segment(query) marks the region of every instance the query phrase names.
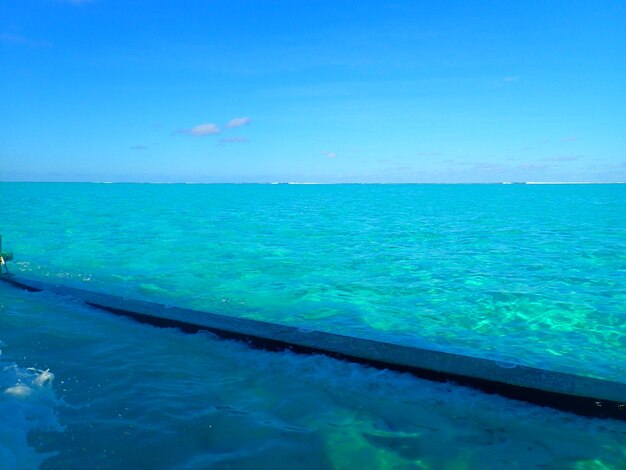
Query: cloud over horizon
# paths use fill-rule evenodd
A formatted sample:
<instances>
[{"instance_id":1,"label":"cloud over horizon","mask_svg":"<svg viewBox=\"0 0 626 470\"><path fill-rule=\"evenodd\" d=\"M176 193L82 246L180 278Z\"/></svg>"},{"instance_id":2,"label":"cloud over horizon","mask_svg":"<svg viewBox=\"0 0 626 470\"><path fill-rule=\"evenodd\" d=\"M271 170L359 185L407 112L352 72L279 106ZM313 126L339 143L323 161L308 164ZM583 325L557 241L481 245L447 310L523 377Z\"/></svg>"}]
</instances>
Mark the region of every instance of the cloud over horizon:
<instances>
[{"instance_id":1,"label":"cloud over horizon","mask_svg":"<svg viewBox=\"0 0 626 470\"><path fill-rule=\"evenodd\" d=\"M250 124L251 120L251 118L247 117L242 117L240 118L234 118L229 121L226 125L227 128L237 128L246 125Z\"/></svg>"},{"instance_id":2,"label":"cloud over horizon","mask_svg":"<svg viewBox=\"0 0 626 470\"><path fill-rule=\"evenodd\" d=\"M203 123L205 124L200 124L193 127L194 128L183 130L176 133L188 134L193 136L200 137L209 135L213 135L220 134L221 130L216 124L212 123Z\"/></svg>"},{"instance_id":3,"label":"cloud over horizon","mask_svg":"<svg viewBox=\"0 0 626 470\"><path fill-rule=\"evenodd\" d=\"M189 129L185 129L174 132L174 134L185 134L200 137L219 134L223 131L216 123L201 123ZM234 118L227 122L224 127L228 129L237 128L251 124L251 118L247 117L241 117L239 118ZM230 138L225 138L220 140L221 143L236 143L247 142L246 137L232 137Z\"/></svg>"}]
</instances>

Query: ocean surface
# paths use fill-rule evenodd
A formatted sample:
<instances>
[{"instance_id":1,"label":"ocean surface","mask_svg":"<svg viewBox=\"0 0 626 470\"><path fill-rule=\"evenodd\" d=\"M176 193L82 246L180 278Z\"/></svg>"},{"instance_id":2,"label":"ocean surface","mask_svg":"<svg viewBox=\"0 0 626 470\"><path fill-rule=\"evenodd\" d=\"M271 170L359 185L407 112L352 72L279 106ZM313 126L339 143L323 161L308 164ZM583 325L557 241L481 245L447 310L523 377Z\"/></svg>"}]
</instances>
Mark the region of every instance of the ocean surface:
<instances>
[{"instance_id":1,"label":"ocean surface","mask_svg":"<svg viewBox=\"0 0 626 470\"><path fill-rule=\"evenodd\" d=\"M9 269L28 277L178 306L459 353L617 381L626 382L626 185L249 185L0 183L0 233L4 235L4 249L15 252ZM440 384L322 357L256 351L236 342L142 325L85 306L73 300L44 293L26 293L0 283L0 469L128 468L133 469L274 469L278 468L339 469L364 468L417 469L531 468L626 469L626 423L580 417L447 384Z\"/></svg>"}]
</instances>

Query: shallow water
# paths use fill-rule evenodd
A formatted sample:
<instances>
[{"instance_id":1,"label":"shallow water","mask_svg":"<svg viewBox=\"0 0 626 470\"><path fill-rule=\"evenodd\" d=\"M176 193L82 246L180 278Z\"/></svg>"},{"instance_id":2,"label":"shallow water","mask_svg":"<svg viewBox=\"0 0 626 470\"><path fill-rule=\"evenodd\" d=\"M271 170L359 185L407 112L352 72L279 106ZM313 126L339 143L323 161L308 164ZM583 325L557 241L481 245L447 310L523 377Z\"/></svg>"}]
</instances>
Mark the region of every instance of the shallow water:
<instances>
[{"instance_id":1,"label":"shallow water","mask_svg":"<svg viewBox=\"0 0 626 470\"><path fill-rule=\"evenodd\" d=\"M304 468L308 469L355 468L501 468L506 465L518 468L621 468L626 461L626 423L609 420L591 420L476 392L465 388L419 380L406 375L380 371L321 357L256 351L238 343L146 326L46 294L26 294L1 285L2 305L0 328L7 344L5 354L13 361L53 371L58 420L66 427L62 432L31 432L30 445L41 453L54 453L42 464L43 469L91 468L190 468Z\"/></svg>"},{"instance_id":2,"label":"shallow water","mask_svg":"<svg viewBox=\"0 0 626 470\"><path fill-rule=\"evenodd\" d=\"M2 227L5 245L16 253L13 271L82 287L217 312L448 350L623 381L625 376L626 224L626 186L428 186L422 185L382 186L0 184ZM52 432L43 424L30 434L31 450L57 453L42 464L43 468L275 468L278 461L294 462L301 468L495 468L504 466L562 468L621 468L626 464L625 423L584 419L468 390L323 358L254 351L236 343L138 325L48 294L29 294L0 285L0 339L4 340L3 359L22 368L50 369L55 378L49 388L57 397L45 405L54 408L65 430Z\"/></svg>"}]
</instances>

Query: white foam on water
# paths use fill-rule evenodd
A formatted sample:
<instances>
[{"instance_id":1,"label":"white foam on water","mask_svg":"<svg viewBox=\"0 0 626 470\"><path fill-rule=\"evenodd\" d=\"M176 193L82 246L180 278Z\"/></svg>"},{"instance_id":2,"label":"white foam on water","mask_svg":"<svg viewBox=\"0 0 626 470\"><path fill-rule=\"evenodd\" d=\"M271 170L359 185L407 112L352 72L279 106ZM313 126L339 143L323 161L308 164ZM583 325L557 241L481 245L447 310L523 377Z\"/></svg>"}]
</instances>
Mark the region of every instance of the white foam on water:
<instances>
[{"instance_id":1,"label":"white foam on water","mask_svg":"<svg viewBox=\"0 0 626 470\"><path fill-rule=\"evenodd\" d=\"M49 455L38 453L33 447L28 444L28 435L34 431L63 431L57 419L55 409L59 403L54 393L52 386L54 375L48 370L40 370L33 368L22 368L13 363L0 360L0 467L4 470L16 470L37 468Z\"/></svg>"}]
</instances>

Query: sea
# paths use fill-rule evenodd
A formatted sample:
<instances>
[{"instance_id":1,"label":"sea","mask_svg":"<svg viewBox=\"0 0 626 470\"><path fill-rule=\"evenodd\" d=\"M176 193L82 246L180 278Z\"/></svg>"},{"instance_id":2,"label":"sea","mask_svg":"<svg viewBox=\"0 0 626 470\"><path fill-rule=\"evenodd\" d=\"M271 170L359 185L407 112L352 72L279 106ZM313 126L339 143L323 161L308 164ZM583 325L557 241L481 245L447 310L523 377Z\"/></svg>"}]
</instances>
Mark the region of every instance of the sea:
<instances>
[{"instance_id":1,"label":"sea","mask_svg":"<svg viewBox=\"0 0 626 470\"><path fill-rule=\"evenodd\" d=\"M383 185L0 183L0 231L5 251L14 252L7 268L21 276L169 305L450 352L626 383L626 184L585 184ZM321 356L259 350L206 333L192 334L145 325L86 306L74 299L46 293L29 293L0 282L0 468L5 469L497 469L626 469L626 421L582 417L481 392L451 383L438 383Z\"/></svg>"}]
</instances>

